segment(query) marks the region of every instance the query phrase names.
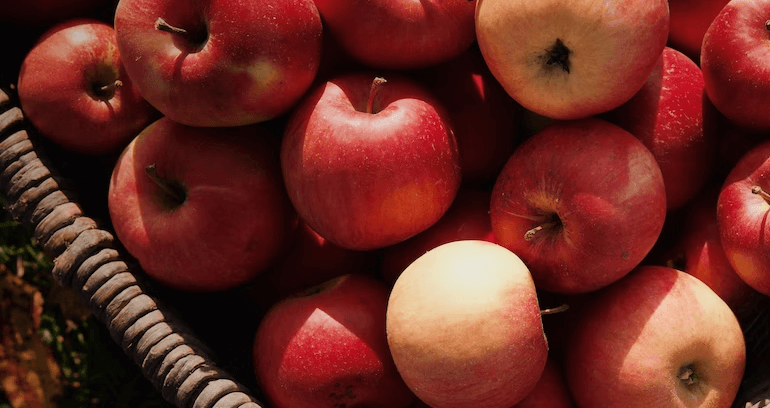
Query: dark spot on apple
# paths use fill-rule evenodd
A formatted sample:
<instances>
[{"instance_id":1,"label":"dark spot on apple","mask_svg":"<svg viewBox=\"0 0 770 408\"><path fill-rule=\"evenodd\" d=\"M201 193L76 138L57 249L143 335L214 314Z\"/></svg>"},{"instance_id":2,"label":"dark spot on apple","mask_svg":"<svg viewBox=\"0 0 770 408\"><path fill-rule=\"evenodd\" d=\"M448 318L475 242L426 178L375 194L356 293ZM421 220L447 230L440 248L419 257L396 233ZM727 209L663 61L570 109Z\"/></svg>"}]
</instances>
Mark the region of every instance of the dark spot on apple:
<instances>
[{"instance_id":1,"label":"dark spot on apple","mask_svg":"<svg viewBox=\"0 0 770 408\"><path fill-rule=\"evenodd\" d=\"M623 251L621 255L622 259L624 260L628 260L630 257L630 253L627 251Z\"/></svg>"},{"instance_id":2,"label":"dark spot on apple","mask_svg":"<svg viewBox=\"0 0 770 408\"><path fill-rule=\"evenodd\" d=\"M570 74L571 66L570 56L572 52L564 43L561 39L557 38L554 43L550 48L546 49L544 54L540 57L543 61L546 68L553 69L560 69L565 72Z\"/></svg>"}]
</instances>

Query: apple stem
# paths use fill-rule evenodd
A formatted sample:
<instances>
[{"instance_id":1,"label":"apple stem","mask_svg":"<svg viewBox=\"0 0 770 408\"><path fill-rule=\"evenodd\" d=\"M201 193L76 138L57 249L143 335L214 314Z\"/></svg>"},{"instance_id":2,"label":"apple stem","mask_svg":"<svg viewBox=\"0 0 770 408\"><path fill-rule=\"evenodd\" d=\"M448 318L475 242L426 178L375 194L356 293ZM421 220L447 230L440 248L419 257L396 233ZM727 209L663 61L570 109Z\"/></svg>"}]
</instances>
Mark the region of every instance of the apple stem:
<instances>
[{"instance_id":1,"label":"apple stem","mask_svg":"<svg viewBox=\"0 0 770 408\"><path fill-rule=\"evenodd\" d=\"M535 237L538 232L544 229L554 227L560 224L559 222L549 222L542 224L535 227L529 230L525 233L524 238L527 241L532 241Z\"/></svg>"},{"instance_id":2,"label":"apple stem","mask_svg":"<svg viewBox=\"0 0 770 408\"><path fill-rule=\"evenodd\" d=\"M685 385L691 385L695 384L699 382L699 378L692 368L691 366L681 367L678 377Z\"/></svg>"},{"instance_id":3,"label":"apple stem","mask_svg":"<svg viewBox=\"0 0 770 408\"><path fill-rule=\"evenodd\" d=\"M167 194L174 200L179 203L183 203L186 198L182 193L181 195L179 190L173 188L168 182L160 177L157 173L156 164L153 163L145 167L145 172L153 181L157 185Z\"/></svg>"},{"instance_id":4,"label":"apple stem","mask_svg":"<svg viewBox=\"0 0 770 408\"><path fill-rule=\"evenodd\" d=\"M569 305L568 304L564 304L557 307L552 308L542 309L540 311L541 315L547 315L565 312L565 311L569 309Z\"/></svg>"},{"instance_id":5,"label":"apple stem","mask_svg":"<svg viewBox=\"0 0 770 408\"><path fill-rule=\"evenodd\" d=\"M163 18L159 17L156 21L154 26L156 30L158 30L174 34L185 35L188 33L187 30L173 26L168 24Z\"/></svg>"},{"instance_id":6,"label":"apple stem","mask_svg":"<svg viewBox=\"0 0 770 408\"><path fill-rule=\"evenodd\" d=\"M769 194L759 186L758 185L754 185L753 187L752 185L751 191L753 194L757 194L759 195L769 203L770 203L770 194Z\"/></svg>"},{"instance_id":7,"label":"apple stem","mask_svg":"<svg viewBox=\"0 0 770 408\"><path fill-rule=\"evenodd\" d=\"M766 30L770 31L770 19L765 21L765 26Z\"/></svg>"},{"instance_id":8,"label":"apple stem","mask_svg":"<svg viewBox=\"0 0 770 408\"><path fill-rule=\"evenodd\" d=\"M373 81L371 86L366 109L366 113L373 113L374 103L375 99L379 93L383 85L387 82L384 78L380 77L376 77Z\"/></svg>"},{"instance_id":9,"label":"apple stem","mask_svg":"<svg viewBox=\"0 0 770 408\"><path fill-rule=\"evenodd\" d=\"M113 92L117 88L123 87L123 83L119 79L114 81L115 82L100 87L98 90L104 94L107 94Z\"/></svg>"}]
</instances>

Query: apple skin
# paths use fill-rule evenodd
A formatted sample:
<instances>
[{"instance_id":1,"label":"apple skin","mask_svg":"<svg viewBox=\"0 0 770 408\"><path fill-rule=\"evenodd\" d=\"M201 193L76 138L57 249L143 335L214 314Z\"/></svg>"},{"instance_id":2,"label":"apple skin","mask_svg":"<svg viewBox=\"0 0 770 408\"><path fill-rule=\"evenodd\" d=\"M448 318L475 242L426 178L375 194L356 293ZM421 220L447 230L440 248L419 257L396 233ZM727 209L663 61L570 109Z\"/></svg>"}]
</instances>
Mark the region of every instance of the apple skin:
<instances>
[{"instance_id":1,"label":"apple skin","mask_svg":"<svg viewBox=\"0 0 770 408\"><path fill-rule=\"evenodd\" d=\"M117 238L151 278L171 288L187 291L219 291L233 288L249 281L271 265L288 245L297 225L297 216L285 192L278 161L279 145L275 137L258 125L227 128L205 128L184 126L164 117L149 125L124 150L113 170L108 193L108 210ZM182 184L186 192L184 202L175 201L146 173L146 165L156 165L157 175L175 188Z\"/></svg>"},{"instance_id":2,"label":"apple skin","mask_svg":"<svg viewBox=\"0 0 770 408\"><path fill-rule=\"evenodd\" d=\"M281 159L283 174L288 193L301 218L318 234L338 246L356 250L372 250L386 247L411 237L433 225L448 209L456 195L462 178L456 141L445 109L423 85L407 77L390 72L376 91L372 92L375 76L369 73L352 72L331 79L315 87L293 111L287 123L282 144ZM366 109L370 96L374 94L371 113Z\"/></svg>"},{"instance_id":3,"label":"apple skin","mask_svg":"<svg viewBox=\"0 0 770 408\"><path fill-rule=\"evenodd\" d=\"M542 373L533 391L529 394L521 401L511 408L576 408L567 384L562 363L549 355Z\"/></svg>"},{"instance_id":4,"label":"apple skin","mask_svg":"<svg viewBox=\"0 0 770 408\"><path fill-rule=\"evenodd\" d=\"M394 70L408 70L436 65L456 57L468 49L475 40L474 16L476 1L452 1L426 0L417 2L409 0L371 0L363 2L340 0L314 0L323 19L325 28L345 52L358 62L370 68Z\"/></svg>"},{"instance_id":5,"label":"apple skin","mask_svg":"<svg viewBox=\"0 0 770 408\"><path fill-rule=\"evenodd\" d=\"M770 227L767 222L767 214L770 209L770 202L760 194L753 193L752 188L756 186L767 192L770 187L770 141L765 141L748 151L738 162L725 180L717 201L717 218L722 246L726 256L738 275L749 285L764 295L770 295L770 233Z\"/></svg>"},{"instance_id":6,"label":"apple skin","mask_svg":"<svg viewBox=\"0 0 770 408\"><path fill-rule=\"evenodd\" d=\"M770 14L770 0L736 0L728 3L720 12L709 27L703 39L700 62L708 95L716 108L727 118L740 126L756 130L770 130L770 125L770 83L770 69L766 63L770 53L766 45L766 40L768 33L765 22Z\"/></svg>"},{"instance_id":7,"label":"apple skin","mask_svg":"<svg viewBox=\"0 0 770 408\"><path fill-rule=\"evenodd\" d=\"M554 119L577 119L590 116L616 108L633 96L647 80L667 41L669 21L668 0L637 1L633 0L575 0L567 2L559 0L478 0L475 19L478 45L491 71L508 93L526 109Z\"/></svg>"},{"instance_id":8,"label":"apple skin","mask_svg":"<svg viewBox=\"0 0 770 408\"><path fill-rule=\"evenodd\" d=\"M669 46L683 53L694 61L699 61L704 36L712 22L729 0L669 0L670 21L668 42Z\"/></svg>"},{"instance_id":9,"label":"apple skin","mask_svg":"<svg viewBox=\"0 0 770 408\"><path fill-rule=\"evenodd\" d=\"M530 269L539 289L560 294L574 294L594 291L619 279L639 264L653 247L662 230L666 215L666 201L663 177L652 153L635 137L623 129L604 120L588 118L574 121L561 121L550 124L522 143L516 150L500 173L492 191L490 212L493 231L499 243L521 257Z\"/></svg>"},{"instance_id":10,"label":"apple skin","mask_svg":"<svg viewBox=\"0 0 770 408\"><path fill-rule=\"evenodd\" d=\"M124 70L117 46L113 27L103 22L91 19L74 19L52 26L29 51L23 61L18 78L18 98L27 118L41 135L65 149L77 153L91 155L106 155L120 152L136 135L159 116L156 110L143 99ZM120 80L121 86L102 92L95 88L113 85Z\"/></svg>"},{"instance_id":11,"label":"apple skin","mask_svg":"<svg viewBox=\"0 0 770 408\"><path fill-rule=\"evenodd\" d=\"M185 125L218 127L246 125L268 120L288 112L311 86L320 65L323 29L318 11L311 0L254 1L244 0L200 0L179 2L172 0L121 0L116 8L114 22L118 44L126 69L143 96L165 116ZM154 28L158 17L173 26L187 30L193 40Z\"/></svg>"},{"instance_id":12,"label":"apple skin","mask_svg":"<svg viewBox=\"0 0 770 408\"><path fill-rule=\"evenodd\" d=\"M678 245L683 253L684 263L682 270L698 278L709 286L718 296L724 300L742 322L751 318L756 303L761 295L747 284L735 271L728 259L722 247L717 216L717 202L720 190L718 186L712 185L704 188L694 201L686 206L685 220Z\"/></svg>"},{"instance_id":13,"label":"apple skin","mask_svg":"<svg viewBox=\"0 0 770 408\"><path fill-rule=\"evenodd\" d=\"M429 228L413 237L391 246L382 249L380 272L385 281L393 284L401 273L413 262L423 254L430 250L448 242L464 240L481 240L491 242L495 242L489 214L490 196L490 191L479 188L464 186L459 190L455 199L446 214Z\"/></svg>"},{"instance_id":14,"label":"apple skin","mask_svg":"<svg viewBox=\"0 0 770 408\"><path fill-rule=\"evenodd\" d=\"M614 284L598 292L581 307L579 315L575 317L566 347L564 364L567 382L577 406L582 408L603 407L700 407L729 408L736 396L745 369L746 349L742 329L730 308L705 284L691 275L675 269L661 266L642 266ZM696 383L688 385L680 377L688 367L697 378Z\"/></svg>"},{"instance_id":15,"label":"apple skin","mask_svg":"<svg viewBox=\"0 0 770 408\"><path fill-rule=\"evenodd\" d=\"M715 118L716 112L705 94L703 75L700 69L689 57L671 47L666 47L645 85L626 103L608 113L605 118L623 128L641 140L654 155L663 175L666 188L667 205L669 210L681 207L697 194L711 177L715 166L718 137Z\"/></svg>"},{"instance_id":16,"label":"apple skin","mask_svg":"<svg viewBox=\"0 0 770 408\"><path fill-rule=\"evenodd\" d=\"M334 279L295 296L291 296L273 306L260 323L256 333L253 351L255 372L260 388L271 407L277 408L358 406L390 408L407 408L415 401L415 396L405 385L394 365L387 343L385 318L389 289L381 280L361 275L351 274Z\"/></svg>"},{"instance_id":17,"label":"apple skin","mask_svg":"<svg viewBox=\"0 0 770 408\"><path fill-rule=\"evenodd\" d=\"M460 156L460 164L463 174L463 181L467 184L483 185L493 181L519 142L519 127L521 119L521 108L506 92L490 72L477 46L475 45L458 57L444 63L417 72L418 79L429 87L450 113Z\"/></svg>"},{"instance_id":18,"label":"apple skin","mask_svg":"<svg viewBox=\"0 0 770 408\"><path fill-rule=\"evenodd\" d=\"M399 276L391 291L387 311L387 328L388 342L395 364L405 382L420 399L433 408L463 408L473 406L492 408L509 408L520 401L533 390L545 366L548 353L535 287L529 272L519 257L497 244L478 240L463 240L444 244L419 257Z\"/></svg>"}]
</instances>

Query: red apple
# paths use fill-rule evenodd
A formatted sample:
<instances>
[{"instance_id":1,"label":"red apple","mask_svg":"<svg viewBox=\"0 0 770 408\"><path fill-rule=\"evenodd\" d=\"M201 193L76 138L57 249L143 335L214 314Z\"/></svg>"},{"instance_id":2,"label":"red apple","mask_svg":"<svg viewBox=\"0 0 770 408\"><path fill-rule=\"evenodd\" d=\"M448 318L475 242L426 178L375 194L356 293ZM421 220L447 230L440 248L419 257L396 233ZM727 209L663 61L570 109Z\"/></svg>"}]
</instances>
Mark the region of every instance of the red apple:
<instances>
[{"instance_id":1,"label":"red apple","mask_svg":"<svg viewBox=\"0 0 770 408\"><path fill-rule=\"evenodd\" d=\"M668 210L679 208L696 195L710 178L715 165L718 140L715 117L716 113L705 94L702 71L692 60L677 50L666 47L650 77L640 91L626 103L607 114L606 119L620 126L641 140L654 155L663 175L666 191Z\"/></svg>"},{"instance_id":2,"label":"red apple","mask_svg":"<svg viewBox=\"0 0 770 408\"><path fill-rule=\"evenodd\" d=\"M312 0L250 1L208 0L183 1L173 0L121 0L116 8L114 23L118 44L127 71L144 97L166 116L180 123L195 126L233 126L257 123L284 114L295 105L312 84L319 66L322 47L322 27L319 14Z\"/></svg>"},{"instance_id":3,"label":"red apple","mask_svg":"<svg viewBox=\"0 0 770 408\"><path fill-rule=\"evenodd\" d=\"M404 240L430 227L446 212L456 195L461 179L457 146L444 108L421 83L393 73L384 78L357 72L342 75L320 84L306 96L289 117L284 134L281 154L283 174L289 195L300 216L317 233L334 244L350 249L367 250L382 248Z\"/></svg>"},{"instance_id":4,"label":"red apple","mask_svg":"<svg viewBox=\"0 0 770 408\"><path fill-rule=\"evenodd\" d=\"M419 398L433 408L465 408L475 406L489 408L509 408L523 399L532 391L544 369L548 353L535 287L527 267L515 254L496 244L478 240L466 240L447 243L431 250L413 262L398 278L390 294L386 319L388 342L395 364L404 380Z\"/></svg>"},{"instance_id":5,"label":"red apple","mask_svg":"<svg viewBox=\"0 0 770 408\"><path fill-rule=\"evenodd\" d=\"M150 277L163 284L176 289L192 291L216 291L234 288L249 281L272 264L288 244L296 225L297 216L285 192L280 172L278 141L259 125L227 128L210 128L188 127L163 117L146 128L132 141L120 157L113 171L108 194L109 214L117 237Z\"/></svg>"},{"instance_id":6,"label":"red apple","mask_svg":"<svg viewBox=\"0 0 770 408\"><path fill-rule=\"evenodd\" d=\"M491 219L493 231L499 243L520 256L530 269L539 289L557 293L584 293L599 289L619 279L639 264L651 249L661 233L666 214L666 198L662 174L652 153L635 137L620 127L599 119L590 118L574 121L553 122L520 145L506 164L495 183L491 199Z\"/></svg>"},{"instance_id":7,"label":"red apple","mask_svg":"<svg viewBox=\"0 0 770 408\"><path fill-rule=\"evenodd\" d=\"M334 279L295 296L288 297L274 306L260 322L254 342L253 355L255 372L259 386L270 406L276 408L357 407L407 408L414 402L415 396L405 385L394 365L387 343L385 319L389 288L382 281L361 275L353 274Z\"/></svg>"},{"instance_id":8,"label":"red apple","mask_svg":"<svg viewBox=\"0 0 770 408\"><path fill-rule=\"evenodd\" d=\"M770 196L767 192L770 188L770 141L766 141L753 148L742 157L727 177L718 198L717 209L717 218L722 246L729 262L741 278L753 288L766 295L770 295L770 226L767 221L768 213L770 209Z\"/></svg>"},{"instance_id":9,"label":"red apple","mask_svg":"<svg viewBox=\"0 0 770 408\"><path fill-rule=\"evenodd\" d=\"M270 306L281 299L297 291L317 285L333 278L352 273L375 275L379 251L357 251L339 247L320 236L305 223L300 220L295 237L289 247L269 269L258 276L250 283L250 296L254 301L254 306L263 309Z\"/></svg>"},{"instance_id":10,"label":"red apple","mask_svg":"<svg viewBox=\"0 0 770 408\"><path fill-rule=\"evenodd\" d=\"M527 109L553 119L576 119L590 116L613 109L630 99L643 85L650 75L667 41L669 22L668 0L620 0L612 1L574 0L565 2L561 0L478 0L476 11L476 28L478 44L490 70L511 96Z\"/></svg>"},{"instance_id":11,"label":"red apple","mask_svg":"<svg viewBox=\"0 0 770 408\"><path fill-rule=\"evenodd\" d=\"M314 0L323 19L325 27L341 48L356 61L373 68L405 70L426 67L438 64L456 57L469 48L475 39L474 20L475 0L465 1L450 1L428 0L416 2L409 0L371 0L364 2L345 0Z\"/></svg>"},{"instance_id":12,"label":"red apple","mask_svg":"<svg viewBox=\"0 0 770 408\"><path fill-rule=\"evenodd\" d=\"M670 22L668 42L671 47L683 53L697 62L700 56L704 36L709 26L729 0L669 0Z\"/></svg>"},{"instance_id":13,"label":"red apple","mask_svg":"<svg viewBox=\"0 0 770 408\"><path fill-rule=\"evenodd\" d=\"M678 242L673 246L682 252L683 259L682 270L696 277L705 283L726 302L741 321L751 318L755 304L758 300L760 295L740 278L731 265L722 248L717 218L717 201L720 189L716 186L708 186L689 204L685 208L684 221Z\"/></svg>"},{"instance_id":14,"label":"red apple","mask_svg":"<svg viewBox=\"0 0 770 408\"><path fill-rule=\"evenodd\" d=\"M432 249L449 242L463 240L482 240L494 243L495 239L491 226L491 221L489 213L490 197L490 192L479 188L467 187L461 187L452 205L443 217L426 230L407 240L383 249L380 271L386 282L394 283L400 274L413 262L422 255Z\"/></svg>"},{"instance_id":15,"label":"red apple","mask_svg":"<svg viewBox=\"0 0 770 408\"><path fill-rule=\"evenodd\" d=\"M91 155L105 155L119 152L143 129L158 117L155 109L143 99L124 70L121 57L117 47L113 28L106 23L89 19L76 19L59 24L47 30L24 58L18 78L18 98L27 118L40 134L60 146L73 152Z\"/></svg>"},{"instance_id":16,"label":"red apple","mask_svg":"<svg viewBox=\"0 0 770 408\"><path fill-rule=\"evenodd\" d=\"M770 55L770 50L766 45L769 27L767 21L770 16L770 0L736 0L728 3L720 12L709 27L703 39L701 55L701 64L708 96L718 110L737 125L760 130L770 130L770 69L766 62Z\"/></svg>"},{"instance_id":17,"label":"red apple","mask_svg":"<svg viewBox=\"0 0 770 408\"><path fill-rule=\"evenodd\" d=\"M460 56L449 61L418 72L420 82L428 85L441 102L449 110L460 155L460 164L463 174L463 180L467 183L484 184L494 180L519 141L520 106L507 94L490 72L477 46L474 46Z\"/></svg>"},{"instance_id":18,"label":"red apple","mask_svg":"<svg viewBox=\"0 0 770 408\"><path fill-rule=\"evenodd\" d=\"M529 394L520 402L512 407L514 408L576 408L573 399L567 385L563 368L562 363L549 355L542 373L533 391Z\"/></svg>"},{"instance_id":19,"label":"red apple","mask_svg":"<svg viewBox=\"0 0 770 408\"><path fill-rule=\"evenodd\" d=\"M698 407L730 408L735 398L744 373L746 349L741 327L729 307L705 284L691 275L675 269L661 266L643 266L597 294L584 305L575 319L566 350L564 366L568 385L577 405L582 408L601 408Z\"/></svg>"}]
</instances>

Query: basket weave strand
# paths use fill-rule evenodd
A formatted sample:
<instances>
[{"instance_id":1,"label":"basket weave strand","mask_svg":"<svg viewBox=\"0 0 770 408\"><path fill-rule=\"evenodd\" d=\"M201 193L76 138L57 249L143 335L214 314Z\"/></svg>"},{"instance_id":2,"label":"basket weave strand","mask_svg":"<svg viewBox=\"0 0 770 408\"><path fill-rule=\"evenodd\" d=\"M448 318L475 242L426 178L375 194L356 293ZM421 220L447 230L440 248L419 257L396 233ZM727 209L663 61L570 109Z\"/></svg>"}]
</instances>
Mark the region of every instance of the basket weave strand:
<instances>
[{"instance_id":1,"label":"basket weave strand","mask_svg":"<svg viewBox=\"0 0 770 408\"><path fill-rule=\"evenodd\" d=\"M97 319L107 326L112 338L140 368L143 374L159 391L168 402L180 408L262 408L261 403L226 371L217 366L210 351L171 309L154 297L139 275L133 273L134 268L125 260L113 235L84 214L70 182L57 174L42 152L38 151L30 136L29 127L11 89L0 88L0 189L6 197L6 211L28 231L54 263L53 274L57 282L76 291Z\"/></svg>"}]
</instances>

